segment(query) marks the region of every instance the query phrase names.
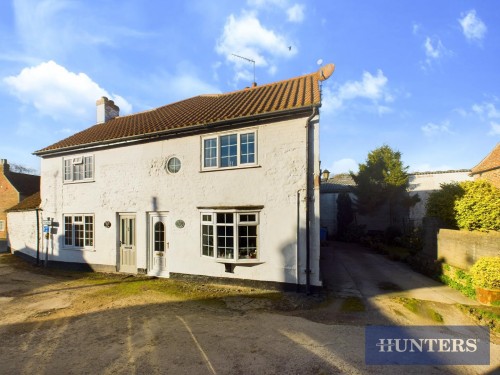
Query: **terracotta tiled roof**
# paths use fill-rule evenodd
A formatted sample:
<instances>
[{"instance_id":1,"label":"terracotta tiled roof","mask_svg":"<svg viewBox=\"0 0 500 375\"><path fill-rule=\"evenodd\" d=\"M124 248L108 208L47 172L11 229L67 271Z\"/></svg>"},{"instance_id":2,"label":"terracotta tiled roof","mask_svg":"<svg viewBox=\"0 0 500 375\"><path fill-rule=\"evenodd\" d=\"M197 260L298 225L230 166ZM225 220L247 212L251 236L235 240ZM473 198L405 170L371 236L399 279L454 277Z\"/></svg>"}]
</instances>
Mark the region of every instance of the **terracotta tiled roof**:
<instances>
[{"instance_id":1,"label":"terracotta tiled roof","mask_svg":"<svg viewBox=\"0 0 500 375\"><path fill-rule=\"evenodd\" d=\"M249 119L256 116L263 116L286 111L297 110L314 106L319 106L321 102L319 81L328 78L333 71L333 64L328 64L326 68L326 75L321 76L321 69L317 72L282 81L223 94L207 95L201 95L140 113L124 116L119 116L104 123L98 124L45 148L35 152L35 154L43 154L65 149L70 149L81 146L145 137L158 134L164 134L198 126L216 127L219 123Z\"/></svg>"},{"instance_id":2,"label":"terracotta tiled roof","mask_svg":"<svg viewBox=\"0 0 500 375\"><path fill-rule=\"evenodd\" d=\"M471 169L471 173L472 175L487 171L494 169L500 168L500 142L495 147L481 162Z\"/></svg>"},{"instance_id":3,"label":"terracotta tiled roof","mask_svg":"<svg viewBox=\"0 0 500 375\"><path fill-rule=\"evenodd\" d=\"M40 190L40 176L14 172L9 172L5 174L6 178L9 180L19 193L25 196L31 195Z\"/></svg>"},{"instance_id":4,"label":"terracotta tiled roof","mask_svg":"<svg viewBox=\"0 0 500 375\"><path fill-rule=\"evenodd\" d=\"M38 192L26 198L16 205L7 210L7 212L18 211L33 210L40 207L41 201L40 192Z\"/></svg>"}]
</instances>

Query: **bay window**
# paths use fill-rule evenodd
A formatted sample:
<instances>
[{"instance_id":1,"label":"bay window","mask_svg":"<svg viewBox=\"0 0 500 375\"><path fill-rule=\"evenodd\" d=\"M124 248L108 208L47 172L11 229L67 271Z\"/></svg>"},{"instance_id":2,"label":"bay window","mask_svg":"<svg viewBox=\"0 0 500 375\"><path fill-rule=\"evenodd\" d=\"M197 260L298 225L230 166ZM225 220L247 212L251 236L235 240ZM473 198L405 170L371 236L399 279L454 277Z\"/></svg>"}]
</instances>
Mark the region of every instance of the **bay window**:
<instances>
[{"instance_id":1,"label":"bay window","mask_svg":"<svg viewBox=\"0 0 500 375\"><path fill-rule=\"evenodd\" d=\"M202 256L212 257L218 260L237 261L254 260L258 259L258 212L215 212L203 212L201 215L201 234Z\"/></svg>"}]
</instances>

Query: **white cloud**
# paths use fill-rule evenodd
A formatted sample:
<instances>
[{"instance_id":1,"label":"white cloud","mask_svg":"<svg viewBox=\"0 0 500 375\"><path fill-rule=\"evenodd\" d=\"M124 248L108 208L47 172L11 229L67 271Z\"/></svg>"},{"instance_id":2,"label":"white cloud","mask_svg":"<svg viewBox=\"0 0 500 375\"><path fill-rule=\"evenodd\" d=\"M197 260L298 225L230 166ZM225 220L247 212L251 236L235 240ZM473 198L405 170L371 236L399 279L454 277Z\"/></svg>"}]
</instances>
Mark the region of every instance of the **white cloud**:
<instances>
[{"instance_id":1,"label":"white cloud","mask_svg":"<svg viewBox=\"0 0 500 375\"><path fill-rule=\"evenodd\" d=\"M473 41L479 41L483 40L487 32L487 28L480 18L476 16L476 10L471 10L465 14L466 15L462 14L462 18L458 20L462 28L464 35L468 40Z\"/></svg>"},{"instance_id":2,"label":"white cloud","mask_svg":"<svg viewBox=\"0 0 500 375\"><path fill-rule=\"evenodd\" d=\"M248 0L247 3L249 6L258 8L262 8L271 6L275 6L282 7L286 6L287 0Z\"/></svg>"},{"instance_id":3,"label":"white cloud","mask_svg":"<svg viewBox=\"0 0 500 375\"><path fill-rule=\"evenodd\" d=\"M487 134L492 135L500 135L500 123L495 122L491 121L493 122L490 122L491 128L490 132Z\"/></svg>"},{"instance_id":4,"label":"white cloud","mask_svg":"<svg viewBox=\"0 0 500 375\"><path fill-rule=\"evenodd\" d=\"M452 133L450 129L450 124L449 120L445 120L440 124L438 124L430 122L423 126L421 128L425 136L431 137L439 135L443 133L453 134Z\"/></svg>"},{"instance_id":5,"label":"white cloud","mask_svg":"<svg viewBox=\"0 0 500 375\"><path fill-rule=\"evenodd\" d=\"M95 117L95 101L102 96L115 100L120 107L122 114L132 111L132 107L125 99L118 95L111 95L84 73L73 73L51 60L32 67L24 68L17 76L10 76L3 79L4 83L9 87L11 94L15 95L21 102L35 107L39 113L49 116L57 120L61 120L71 116L90 121Z\"/></svg>"},{"instance_id":6,"label":"white cloud","mask_svg":"<svg viewBox=\"0 0 500 375\"><path fill-rule=\"evenodd\" d=\"M215 94L220 92L219 89L203 81L197 77L190 74L183 73L185 74L179 74L173 75L169 78L168 83L169 90L173 90L179 98L186 98L195 96L203 94Z\"/></svg>"},{"instance_id":7,"label":"white cloud","mask_svg":"<svg viewBox=\"0 0 500 375\"><path fill-rule=\"evenodd\" d=\"M481 104L475 104L472 106L472 110L481 117L484 118L492 119L496 119L500 118L500 110L497 109L494 103L490 102L485 102Z\"/></svg>"},{"instance_id":8,"label":"white cloud","mask_svg":"<svg viewBox=\"0 0 500 375\"><path fill-rule=\"evenodd\" d=\"M288 21L297 23L301 23L304 19L304 5L299 4L295 4L287 10Z\"/></svg>"},{"instance_id":9,"label":"white cloud","mask_svg":"<svg viewBox=\"0 0 500 375\"><path fill-rule=\"evenodd\" d=\"M366 99L370 101L378 114L383 114L391 111L390 107L385 105L394 101L394 98L387 87L388 79L380 68L375 76L368 72L363 72L362 79L358 81L349 81L333 90L327 87L323 91L323 110L327 112L343 109L347 102L359 99Z\"/></svg>"},{"instance_id":10,"label":"white cloud","mask_svg":"<svg viewBox=\"0 0 500 375\"><path fill-rule=\"evenodd\" d=\"M419 32L421 28L421 25L417 23L413 23L412 27L412 31L413 35L417 35Z\"/></svg>"},{"instance_id":11,"label":"white cloud","mask_svg":"<svg viewBox=\"0 0 500 375\"><path fill-rule=\"evenodd\" d=\"M358 163L353 159L347 158L343 158L334 162L330 171L332 174L347 173L351 171L352 171L357 174L358 168Z\"/></svg>"},{"instance_id":12,"label":"white cloud","mask_svg":"<svg viewBox=\"0 0 500 375\"><path fill-rule=\"evenodd\" d=\"M500 135L500 124L498 121L500 118L500 111L493 102L484 102L480 104L474 104L472 107L472 111L479 116L482 121L489 122L490 128L488 135Z\"/></svg>"},{"instance_id":13,"label":"white cloud","mask_svg":"<svg viewBox=\"0 0 500 375\"><path fill-rule=\"evenodd\" d=\"M250 62L244 60L233 56L232 54L236 54L255 61L256 66L267 67L275 66L274 60L278 58L288 58L294 55L298 52L296 46L290 50L288 47L291 43L287 41L286 37L262 25L255 12L247 12L238 17L231 14L226 21L223 33L216 44L216 52L226 57L226 60L233 64L237 73L236 80L241 76L241 72L251 72L253 69Z\"/></svg>"},{"instance_id":14,"label":"white cloud","mask_svg":"<svg viewBox=\"0 0 500 375\"><path fill-rule=\"evenodd\" d=\"M438 61L446 56L452 55L452 52L446 48L444 46L440 39L436 38L426 37L423 47L425 52L426 57L425 64L427 65L422 65L422 68L426 69L426 66L430 66L434 61Z\"/></svg>"}]
</instances>

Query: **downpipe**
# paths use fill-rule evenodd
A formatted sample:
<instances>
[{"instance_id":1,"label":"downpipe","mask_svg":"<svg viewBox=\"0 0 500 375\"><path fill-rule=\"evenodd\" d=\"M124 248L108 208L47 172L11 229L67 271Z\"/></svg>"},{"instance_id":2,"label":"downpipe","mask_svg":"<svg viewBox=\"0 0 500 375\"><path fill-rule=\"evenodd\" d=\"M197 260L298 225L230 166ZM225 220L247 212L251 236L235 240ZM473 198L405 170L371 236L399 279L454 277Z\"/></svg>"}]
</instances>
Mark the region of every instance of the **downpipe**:
<instances>
[{"instance_id":1,"label":"downpipe","mask_svg":"<svg viewBox=\"0 0 500 375\"><path fill-rule=\"evenodd\" d=\"M306 271L305 269L306 277L306 295L310 295L310 276L311 272L310 265L310 205L311 200L310 193L311 189L310 162L310 148L309 146L310 138L309 134L310 130L311 121L318 113L317 107L313 107L313 111L311 115L307 118L306 125L306 197L305 195L306 201Z\"/></svg>"}]
</instances>

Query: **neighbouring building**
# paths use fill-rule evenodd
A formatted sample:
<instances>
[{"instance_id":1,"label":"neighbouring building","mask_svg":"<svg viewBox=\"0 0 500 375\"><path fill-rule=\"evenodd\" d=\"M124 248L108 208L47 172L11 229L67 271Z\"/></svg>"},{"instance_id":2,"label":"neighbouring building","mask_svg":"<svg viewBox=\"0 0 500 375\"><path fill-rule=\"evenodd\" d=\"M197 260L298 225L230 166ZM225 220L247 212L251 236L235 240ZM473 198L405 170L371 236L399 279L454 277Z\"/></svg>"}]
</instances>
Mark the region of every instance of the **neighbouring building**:
<instances>
[{"instance_id":1,"label":"neighbouring building","mask_svg":"<svg viewBox=\"0 0 500 375\"><path fill-rule=\"evenodd\" d=\"M398 213L398 223L403 227L409 227L420 226L426 213L425 209L427 200L430 193L441 188L441 184L471 180L470 170L465 169L458 170L427 172L415 172L409 174L409 186L408 191L411 196L418 194L420 201L408 210ZM355 197L354 190L355 182L349 174L338 174L331 177L327 177L322 180L321 189L321 226L328 229L328 235L337 235L337 198L340 193L348 193L354 203ZM367 230L374 231L382 231L391 225L389 215L383 208L381 212L377 212L372 215L356 215L356 224L365 225Z\"/></svg>"},{"instance_id":2,"label":"neighbouring building","mask_svg":"<svg viewBox=\"0 0 500 375\"><path fill-rule=\"evenodd\" d=\"M409 183L409 190L410 195L414 195L418 194L420 201L410 208L409 213L409 220L415 225L422 225L422 220L426 214L426 206L429 195L433 192L441 189L441 184L468 181L473 180L470 176L470 170L466 169L459 170L440 171L428 172L417 172L410 174Z\"/></svg>"},{"instance_id":3,"label":"neighbouring building","mask_svg":"<svg viewBox=\"0 0 500 375\"><path fill-rule=\"evenodd\" d=\"M354 202L355 196L353 192L353 187L355 186L355 182L349 174L339 174L329 177L329 173L327 173L322 175L323 179L322 178L320 197L321 227L326 229L328 237L337 235L338 228L337 219L338 210L337 207L337 199L340 193L348 193L353 203Z\"/></svg>"},{"instance_id":4,"label":"neighbouring building","mask_svg":"<svg viewBox=\"0 0 500 375\"><path fill-rule=\"evenodd\" d=\"M7 238L8 223L6 210L17 204L27 197L39 191L40 189L40 176L22 173L14 172L10 170L10 167L6 159L0 159L0 242L5 242Z\"/></svg>"},{"instance_id":5,"label":"neighbouring building","mask_svg":"<svg viewBox=\"0 0 500 375\"><path fill-rule=\"evenodd\" d=\"M252 280L304 286L322 286L319 270L319 172L319 115L321 81L333 74L334 67L331 63L314 73L282 81L223 94L197 96L147 111L119 117L119 107L105 97L97 100L97 124L34 153L41 157L41 206L45 220L53 220L48 258L49 262L65 262L72 265L87 265L95 269L169 277L195 276Z\"/></svg>"},{"instance_id":6,"label":"neighbouring building","mask_svg":"<svg viewBox=\"0 0 500 375\"><path fill-rule=\"evenodd\" d=\"M500 188L500 143L497 143L493 150L478 164L472 168L471 172L471 176L475 179L483 179L489 181L493 185Z\"/></svg>"}]
</instances>

